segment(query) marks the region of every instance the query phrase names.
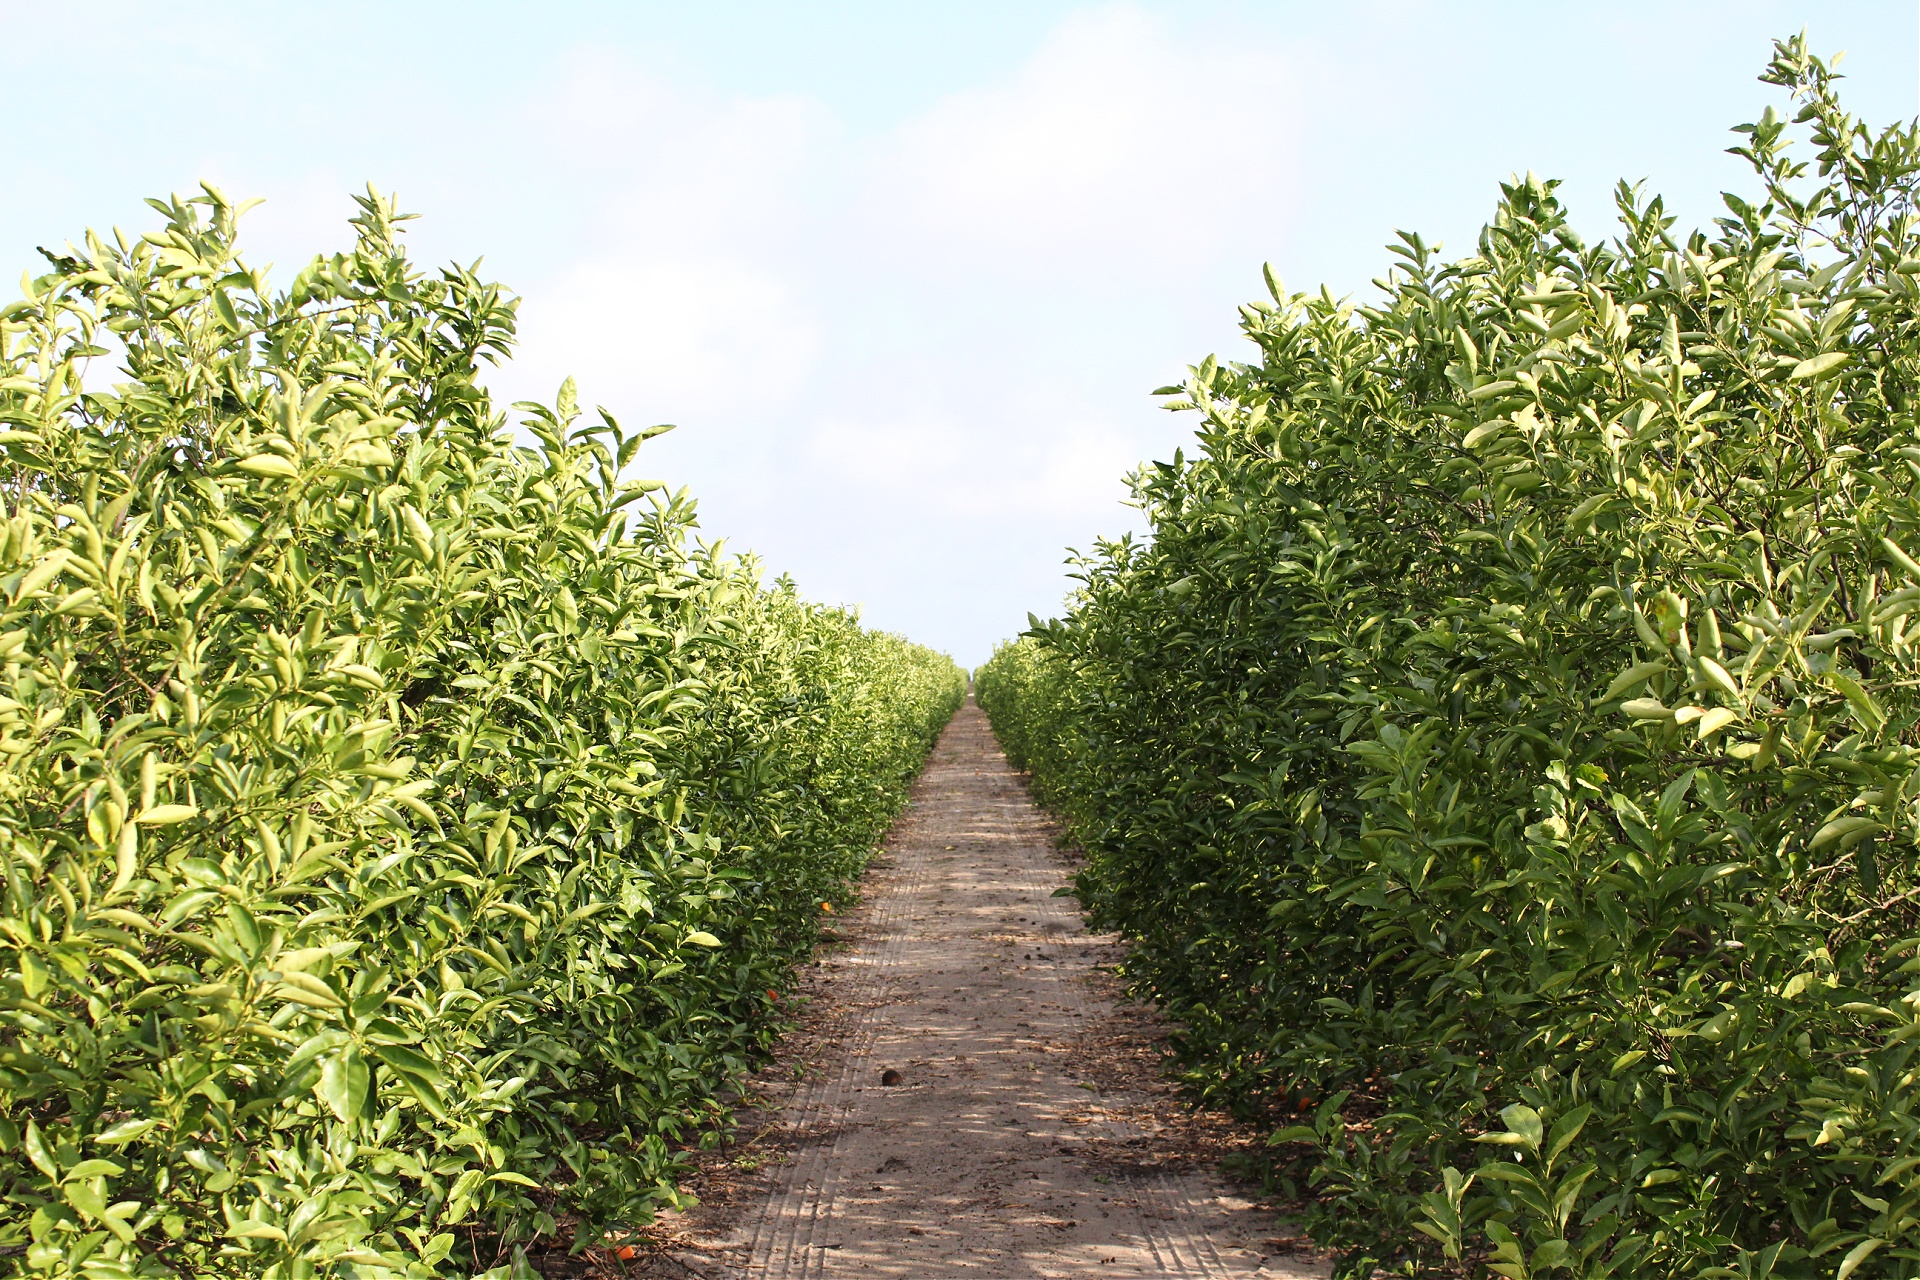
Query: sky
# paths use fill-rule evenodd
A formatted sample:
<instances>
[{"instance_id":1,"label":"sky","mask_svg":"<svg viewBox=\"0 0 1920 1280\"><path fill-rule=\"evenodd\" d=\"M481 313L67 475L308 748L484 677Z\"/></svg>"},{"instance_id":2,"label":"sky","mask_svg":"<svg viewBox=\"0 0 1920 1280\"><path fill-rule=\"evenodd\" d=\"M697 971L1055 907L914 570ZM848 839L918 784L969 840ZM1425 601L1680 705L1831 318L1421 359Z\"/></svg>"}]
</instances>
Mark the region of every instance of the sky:
<instances>
[{"instance_id":1,"label":"sky","mask_svg":"<svg viewBox=\"0 0 1920 1280\"><path fill-rule=\"evenodd\" d=\"M1071 585L1068 549L1141 527L1123 476L1183 445L1192 428L1149 394L1210 354L1246 359L1236 306L1263 293L1263 262L1292 286L1366 298L1402 227L1465 256L1509 174L1553 176L1588 238L1611 235L1613 183L1644 178L1691 227L1715 216L1719 192L1752 190L1727 130L1782 99L1756 80L1775 38L1806 28L1816 52L1844 51L1848 105L1879 124L1920 112L1920 29L1914 1L1704 3L1241 2L693 3L91 3L84 8L0 0L0 41L12 102L9 178L0 191L0 280L89 228L152 229L142 198L216 183L233 196L266 198L244 223L243 247L284 281L311 255L347 247L352 194L369 182L399 194L421 264L476 260L521 297L519 354L488 381L501 399L550 399L565 376L627 425L678 424L643 448L636 471L696 494L704 533L795 577L803 592L977 665L1035 614L1056 614Z\"/></svg>"}]
</instances>

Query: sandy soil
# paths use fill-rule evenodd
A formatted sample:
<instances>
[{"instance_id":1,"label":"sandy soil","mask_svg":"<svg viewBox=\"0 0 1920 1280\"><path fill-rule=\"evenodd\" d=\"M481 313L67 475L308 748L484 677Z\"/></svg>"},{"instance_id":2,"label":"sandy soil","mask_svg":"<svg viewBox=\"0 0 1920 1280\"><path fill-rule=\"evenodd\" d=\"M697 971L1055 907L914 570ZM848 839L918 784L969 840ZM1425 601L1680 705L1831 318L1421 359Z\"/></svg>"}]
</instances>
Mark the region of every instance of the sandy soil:
<instances>
[{"instance_id":1,"label":"sandy soil","mask_svg":"<svg viewBox=\"0 0 1920 1280\"><path fill-rule=\"evenodd\" d=\"M754 1086L763 1119L743 1127L743 1141L704 1157L699 1209L658 1229L655 1250L634 1261L653 1274L788 1280L820 1277L1325 1276L1325 1266L1288 1239L1274 1214L1220 1183L1217 1158L1253 1139L1222 1119L1190 1114L1154 1076L1156 1026L1146 1011L1117 1004L1108 966L1118 957L1113 940L1084 933L1072 899L1051 896L1070 874L1048 828L970 700L946 731L883 855L872 864L862 908L840 926L845 946L822 955L802 989L811 998L799 1029Z\"/></svg>"}]
</instances>

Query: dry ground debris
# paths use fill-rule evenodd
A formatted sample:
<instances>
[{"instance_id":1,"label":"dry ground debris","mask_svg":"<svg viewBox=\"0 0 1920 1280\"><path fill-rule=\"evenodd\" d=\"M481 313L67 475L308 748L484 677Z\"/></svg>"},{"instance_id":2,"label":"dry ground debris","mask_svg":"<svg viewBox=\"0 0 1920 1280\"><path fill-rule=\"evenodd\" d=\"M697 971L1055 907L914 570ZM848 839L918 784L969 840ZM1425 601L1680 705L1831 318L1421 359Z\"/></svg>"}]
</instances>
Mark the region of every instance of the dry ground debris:
<instances>
[{"instance_id":1,"label":"dry ground debris","mask_svg":"<svg viewBox=\"0 0 1920 1280\"><path fill-rule=\"evenodd\" d=\"M1158 1028L1149 1012L1120 1002L1109 969L1118 955L1114 940L1085 933L1071 899L1052 896L1071 874L1048 826L970 700L947 730L867 882L863 906L840 924L840 945L824 950L802 985L806 1008L777 1061L754 1081L754 1107L733 1144L700 1155L699 1208L657 1225L615 1274L795 1280L817 1277L1325 1276L1327 1267L1286 1235L1274 1212L1219 1181L1218 1161L1254 1139L1227 1120L1186 1110L1157 1074Z\"/></svg>"}]
</instances>

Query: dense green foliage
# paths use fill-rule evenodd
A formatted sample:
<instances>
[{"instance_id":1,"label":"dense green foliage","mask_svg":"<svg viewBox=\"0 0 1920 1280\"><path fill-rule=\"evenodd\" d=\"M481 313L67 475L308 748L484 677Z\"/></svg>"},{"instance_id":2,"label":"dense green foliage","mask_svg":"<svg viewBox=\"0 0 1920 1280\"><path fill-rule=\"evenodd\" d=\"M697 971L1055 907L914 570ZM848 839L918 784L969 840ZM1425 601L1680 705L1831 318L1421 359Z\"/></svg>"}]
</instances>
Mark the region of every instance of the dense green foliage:
<instances>
[{"instance_id":1,"label":"dense green foliage","mask_svg":"<svg viewBox=\"0 0 1920 1280\"><path fill-rule=\"evenodd\" d=\"M1132 938L1131 979L1178 1018L1180 1069L1199 1093L1272 1122L1277 1173L1312 1189L1310 1228L1357 1274L1459 1266L1506 1275L1920 1275L1920 871L1920 654L1908 625L1920 608L1920 238L1913 208L1920 139L1909 127L1872 135L1837 106L1831 70L1791 41L1763 78L1792 92L1817 157L1796 163L1776 113L1738 131L1762 187L1702 233L1676 235L1659 202L1622 187L1619 239L1585 244L1543 181L1512 182L1472 257L1444 265L1412 234L1372 307L1282 291L1241 311L1256 363L1198 365L1175 407L1201 415L1198 450L1135 476L1152 537L1107 543L1085 559L1069 616L1002 650L977 677L981 704L1090 857L1078 888L1093 920Z\"/></svg>"},{"instance_id":2,"label":"dense green foliage","mask_svg":"<svg viewBox=\"0 0 1920 1280\"><path fill-rule=\"evenodd\" d=\"M571 383L513 432L475 378L511 345L513 304L467 270L424 277L403 256L389 202L365 198L353 252L312 263L277 294L235 254L235 207L213 192L160 207L167 227L134 243L88 237L0 316L0 869L0 1270L25 1276L525 1274L514 1248L574 1215L582 1243L675 1197L673 1144L720 1115L719 1095L769 1041L790 964L814 941L821 904L844 896L964 687L951 661L761 582L755 567L690 540L691 502L620 478L647 433L578 419ZM99 364L119 362L126 381L100 391Z\"/></svg>"}]
</instances>

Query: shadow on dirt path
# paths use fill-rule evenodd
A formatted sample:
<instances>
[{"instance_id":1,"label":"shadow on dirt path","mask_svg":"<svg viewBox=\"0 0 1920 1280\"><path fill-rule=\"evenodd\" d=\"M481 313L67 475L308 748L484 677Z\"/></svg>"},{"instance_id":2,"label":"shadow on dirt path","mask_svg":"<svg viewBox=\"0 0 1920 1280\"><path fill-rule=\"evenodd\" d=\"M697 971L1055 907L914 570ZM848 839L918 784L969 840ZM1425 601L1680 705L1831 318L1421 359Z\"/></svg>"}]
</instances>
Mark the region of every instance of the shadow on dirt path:
<instances>
[{"instance_id":1,"label":"shadow on dirt path","mask_svg":"<svg viewBox=\"0 0 1920 1280\"><path fill-rule=\"evenodd\" d=\"M1211 1174L1212 1158L1246 1138L1220 1120L1188 1117L1152 1075L1152 1018L1114 1003L1104 966L1118 957L1112 940L1084 933L1072 900L1051 895L1069 876L1048 827L970 699L944 733L901 820L867 876L863 906L844 925L847 945L811 970L809 1013L781 1059L754 1087L771 1120L748 1143L729 1149L717 1186L699 1188L707 1203L671 1228L672 1247L653 1258L655 1274L785 1280L818 1277L1322 1276L1326 1269L1278 1237L1273 1214L1229 1192Z\"/></svg>"}]
</instances>

